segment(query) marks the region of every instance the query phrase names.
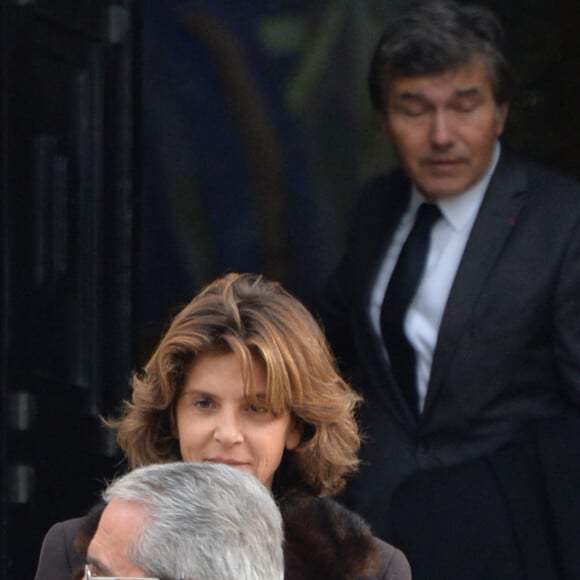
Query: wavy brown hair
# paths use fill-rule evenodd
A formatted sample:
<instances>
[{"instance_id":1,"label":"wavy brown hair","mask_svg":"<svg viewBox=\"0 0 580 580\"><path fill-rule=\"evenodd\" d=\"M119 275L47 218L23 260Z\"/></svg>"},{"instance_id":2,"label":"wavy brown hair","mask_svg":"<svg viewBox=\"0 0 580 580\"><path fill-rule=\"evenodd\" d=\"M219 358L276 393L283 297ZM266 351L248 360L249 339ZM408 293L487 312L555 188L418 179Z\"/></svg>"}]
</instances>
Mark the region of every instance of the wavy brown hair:
<instances>
[{"instance_id":1,"label":"wavy brown hair","mask_svg":"<svg viewBox=\"0 0 580 580\"><path fill-rule=\"evenodd\" d=\"M278 496L302 489L321 496L335 494L342 490L347 475L357 469L360 437L354 414L360 398L338 374L336 364L320 327L305 307L279 284L254 274L230 274L211 283L177 314L143 370L132 377L132 400L125 402L121 416L109 423L118 431L118 440L132 467L181 459L174 427L174 410L192 364L199 355L211 351L234 352L240 360L248 394L252 397L251 366L257 360L265 366L267 379L266 403L274 414L289 411L301 430L301 441L295 450L286 451L274 478L273 489Z\"/></svg>"}]
</instances>

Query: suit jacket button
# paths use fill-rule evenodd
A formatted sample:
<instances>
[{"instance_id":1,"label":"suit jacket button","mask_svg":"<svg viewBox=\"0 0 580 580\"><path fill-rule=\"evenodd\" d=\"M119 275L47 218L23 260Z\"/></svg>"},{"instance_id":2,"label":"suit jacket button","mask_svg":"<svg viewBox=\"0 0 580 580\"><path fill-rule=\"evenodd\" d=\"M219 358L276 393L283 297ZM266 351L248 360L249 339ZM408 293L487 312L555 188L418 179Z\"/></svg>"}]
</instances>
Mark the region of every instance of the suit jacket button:
<instances>
[{"instance_id":1,"label":"suit jacket button","mask_svg":"<svg viewBox=\"0 0 580 580\"><path fill-rule=\"evenodd\" d=\"M424 441L417 442L416 451L416 459L417 465L420 469L424 469L429 467L432 465L430 461L429 447L428 443Z\"/></svg>"},{"instance_id":2,"label":"suit jacket button","mask_svg":"<svg viewBox=\"0 0 580 580\"><path fill-rule=\"evenodd\" d=\"M429 442L424 439L418 439L416 445L417 455L421 457L426 455L429 453L430 449Z\"/></svg>"}]
</instances>

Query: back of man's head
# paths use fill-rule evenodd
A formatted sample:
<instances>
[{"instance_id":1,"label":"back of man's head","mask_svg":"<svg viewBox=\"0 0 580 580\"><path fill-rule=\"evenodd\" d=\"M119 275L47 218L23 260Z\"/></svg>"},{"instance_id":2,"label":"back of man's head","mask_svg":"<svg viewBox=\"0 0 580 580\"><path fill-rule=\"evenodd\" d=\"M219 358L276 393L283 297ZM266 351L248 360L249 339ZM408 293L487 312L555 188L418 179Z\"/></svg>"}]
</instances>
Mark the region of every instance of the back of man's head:
<instances>
[{"instance_id":1,"label":"back of man's head","mask_svg":"<svg viewBox=\"0 0 580 580\"><path fill-rule=\"evenodd\" d=\"M267 580L283 578L283 529L280 513L268 490L251 475L224 465L179 462L153 465L136 469L111 484L102 495L107 503L118 500L138 503L144 509L146 522L144 529L131 548L131 560L147 573L162 578L208 580Z\"/></svg>"},{"instance_id":2,"label":"back of man's head","mask_svg":"<svg viewBox=\"0 0 580 580\"><path fill-rule=\"evenodd\" d=\"M378 43L372 58L368 80L371 103L376 111L381 112L385 108L384 96L391 80L397 77L409 77L444 73L479 57L484 58L491 81L495 99L498 104L508 102L511 89L511 77L508 64L503 51L504 36L502 27L496 16L487 7L460 3L453 0L421 0L406 4L403 10L388 23Z\"/></svg>"}]
</instances>

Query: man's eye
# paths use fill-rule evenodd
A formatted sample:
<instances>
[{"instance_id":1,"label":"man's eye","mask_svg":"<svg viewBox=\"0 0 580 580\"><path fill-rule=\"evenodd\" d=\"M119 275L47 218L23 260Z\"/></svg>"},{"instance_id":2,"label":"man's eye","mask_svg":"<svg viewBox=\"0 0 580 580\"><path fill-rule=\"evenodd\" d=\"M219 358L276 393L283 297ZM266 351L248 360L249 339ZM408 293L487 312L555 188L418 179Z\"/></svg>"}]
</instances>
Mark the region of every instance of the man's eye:
<instances>
[{"instance_id":1,"label":"man's eye","mask_svg":"<svg viewBox=\"0 0 580 580\"><path fill-rule=\"evenodd\" d=\"M474 111L475 107L471 104L463 104L455 107L458 112L463 113L470 113Z\"/></svg>"},{"instance_id":2,"label":"man's eye","mask_svg":"<svg viewBox=\"0 0 580 580\"><path fill-rule=\"evenodd\" d=\"M94 564L86 564L85 567L85 576L96 577L107 577L107 576L99 567Z\"/></svg>"},{"instance_id":3,"label":"man's eye","mask_svg":"<svg viewBox=\"0 0 580 580\"><path fill-rule=\"evenodd\" d=\"M399 108L399 110L403 115L411 117L418 117L426 113L427 111L426 107L420 104L407 104Z\"/></svg>"},{"instance_id":4,"label":"man's eye","mask_svg":"<svg viewBox=\"0 0 580 580\"><path fill-rule=\"evenodd\" d=\"M472 98L467 98L463 99L460 99L454 103L454 109L461 113L470 113L474 111L478 106L481 100Z\"/></svg>"}]
</instances>

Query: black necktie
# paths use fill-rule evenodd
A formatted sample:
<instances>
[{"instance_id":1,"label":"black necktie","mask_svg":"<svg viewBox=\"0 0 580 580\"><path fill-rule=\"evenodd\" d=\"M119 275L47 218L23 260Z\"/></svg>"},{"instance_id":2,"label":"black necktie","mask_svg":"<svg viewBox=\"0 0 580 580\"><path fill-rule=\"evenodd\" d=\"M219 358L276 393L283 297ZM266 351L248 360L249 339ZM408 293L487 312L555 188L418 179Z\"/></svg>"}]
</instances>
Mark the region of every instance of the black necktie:
<instances>
[{"instance_id":1,"label":"black necktie","mask_svg":"<svg viewBox=\"0 0 580 580\"><path fill-rule=\"evenodd\" d=\"M388 352L393 373L403 394L412 410L417 414L419 413L416 380L416 361L415 352L408 340L404 331L404 322L407 309L415 294L424 269L430 242L430 233L433 225L441 215L438 205L423 203L418 210L413 227L402 248L387 288L381 312L381 328L384 342Z\"/></svg>"}]
</instances>

